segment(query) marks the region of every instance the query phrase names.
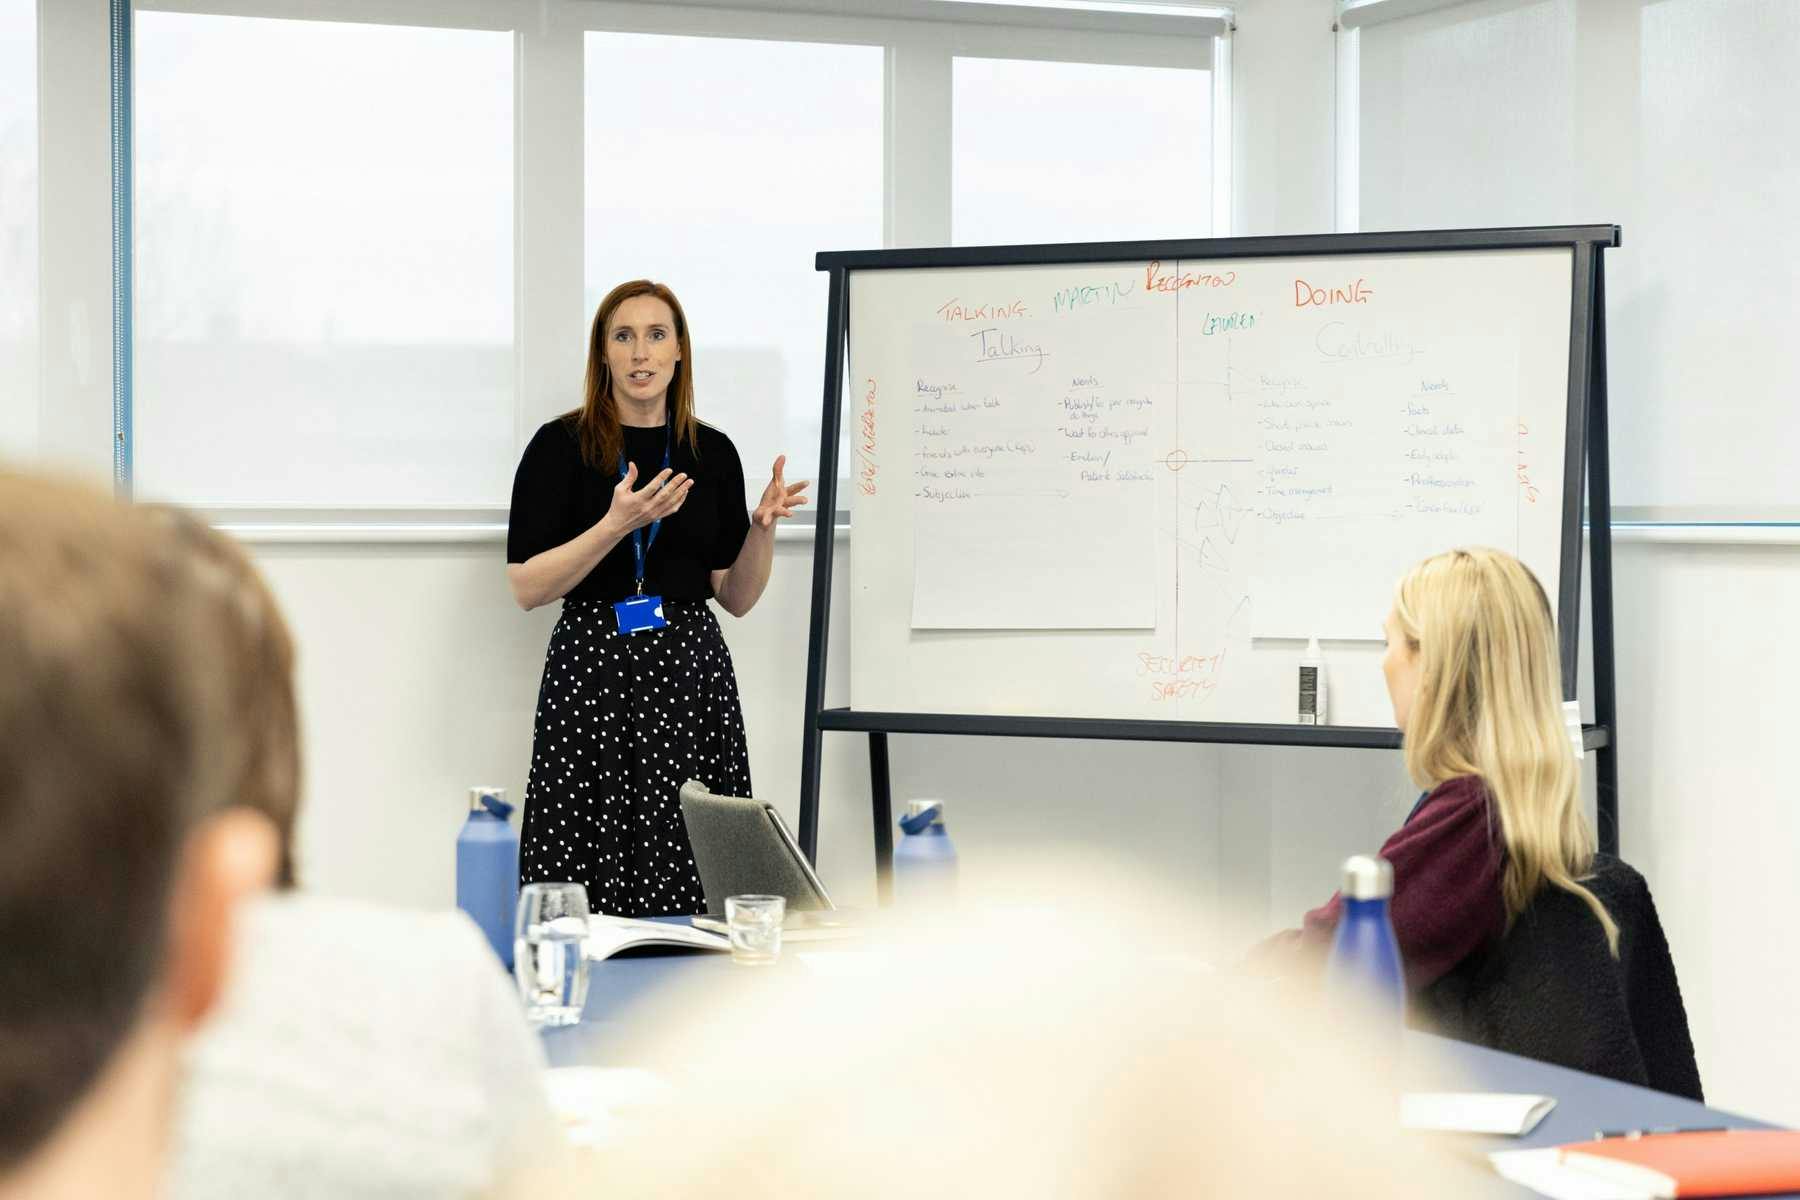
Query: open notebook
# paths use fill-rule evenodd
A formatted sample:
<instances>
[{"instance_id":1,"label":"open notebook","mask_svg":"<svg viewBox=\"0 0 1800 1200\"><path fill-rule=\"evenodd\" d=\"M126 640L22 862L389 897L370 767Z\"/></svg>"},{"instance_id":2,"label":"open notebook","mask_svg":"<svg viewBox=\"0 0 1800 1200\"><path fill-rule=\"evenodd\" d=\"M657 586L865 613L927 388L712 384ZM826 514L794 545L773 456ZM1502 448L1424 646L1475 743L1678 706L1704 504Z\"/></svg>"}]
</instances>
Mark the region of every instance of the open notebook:
<instances>
[{"instance_id":1,"label":"open notebook","mask_svg":"<svg viewBox=\"0 0 1800 1200\"><path fill-rule=\"evenodd\" d=\"M589 960L603 960L622 951L642 947L667 947L706 950L729 951L730 945L726 937L684 924L659 922L604 915L592 915L589 919L589 929L586 950Z\"/></svg>"}]
</instances>

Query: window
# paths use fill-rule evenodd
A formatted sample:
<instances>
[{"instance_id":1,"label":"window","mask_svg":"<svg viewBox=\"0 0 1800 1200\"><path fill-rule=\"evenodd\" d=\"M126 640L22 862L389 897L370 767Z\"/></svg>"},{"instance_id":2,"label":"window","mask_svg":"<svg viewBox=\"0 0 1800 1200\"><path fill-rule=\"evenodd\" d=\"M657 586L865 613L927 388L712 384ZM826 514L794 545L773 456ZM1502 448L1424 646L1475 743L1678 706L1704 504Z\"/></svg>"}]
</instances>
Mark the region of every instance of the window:
<instances>
[{"instance_id":1,"label":"window","mask_svg":"<svg viewBox=\"0 0 1800 1200\"><path fill-rule=\"evenodd\" d=\"M1367 4L1345 14L1361 27L1357 35L1357 162L1362 229L1616 222L1624 243L1606 256L1612 492L1616 517L1660 521L1800 520L1790 460L1800 425L1791 397L1800 389L1800 363L1786 351L1800 287L1782 265L1800 256L1793 216L1800 206L1800 8L1789 0L1484 0L1419 11L1416 5Z\"/></svg>"},{"instance_id":2,"label":"window","mask_svg":"<svg viewBox=\"0 0 1800 1200\"><path fill-rule=\"evenodd\" d=\"M1068 62L959 57L954 60L953 227L955 242L966 245L1206 237L1212 228L1212 74L1206 70Z\"/></svg>"},{"instance_id":3,"label":"window","mask_svg":"<svg viewBox=\"0 0 1800 1200\"><path fill-rule=\"evenodd\" d=\"M136 465L140 493L200 505L390 506L505 505L515 462L512 37L509 33L143 12L137 16L137 188Z\"/></svg>"},{"instance_id":4,"label":"window","mask_svg":"<svg viewBox=\"0 0 1800 1200\"><path fill-rule=\"evenodd\" d=\"M1566 224L1577 220L1573 107L1575 100L1575 0L1550 0L1521 6L1466 5L1370 27L1360 32L1360 223L1364 230Z\"/></svg>"},{"instance_id":5,"label":"window","mask_svg":"<svg viewBox=\"0 0 1800 1200\"><path fill-rule=\"evenodd\" d=\"M38 231L37 102L35 0L0 0L0 80L7 81L0 88L0 457L30 458L37 448L39 411L38 386Z\"/></svg>"},{"instance_id":6,"label":"window","mask_svg":"<svg viewBox=\"0 0 1800 1200\"><path fill-rule=\"evenodd\" d=\"M540 420L579 403L585 317L616 282L647 275L674 286L692 319L699 412L737 441L753 493L780 452L792 479L816 475L827 280L813 266L819 250L947 243L989 224L1011 240L1205 235L1212 228L1213 42L1224 22L1160 7L1129 13L973 5L924 21L903 0L878 0L847 16L732 3L595 5L583 0L465 0L453 9L411 0L368 0L321 19L305 0L135 0L135 475L139 491L249 521L405 532L413 526L491 529L507 502L520 448ZM1109 192L1097 181L1125 155L1156 183ZM986 112L982 123L953 116L953 88ZM1078 154L1055 131L1081 122ZM998 123L1035 127L1010 143Z\"/></svg>"},{"instance_id":7,"label":"window","mask_svg":"<svg viewBox=\"0 0 1800 1200\"><path fill-rule=\"evenodd\" d=\"M729 433L741 454L751 496L759 495L776 454L789 455L788 479L812 478L817 468L827 278L813 268L816 251L881 246L883 215L883 49L878 46L590 32L586 45L586 295L589 314L612 285L641 276L666 282L680 299L691 324L697 415Z\"/></svg>"},{"instance_id":8,"label":"window","mask_svg":"<svg viewBox=\"0 0 1800 1200\"><path fill-rule=\"evenodd\" d=\"M1624 245L1608 273L1612 394L1616 397L1612 439L1618 503L1651 508L1648 514L1800 520L1800 495L1794 487L1793 450L1800 437L1800 361L1792 352L1795 314L1800 313L1800 286L1791 265L1800 260L1800 47L1800 7L1789 0L1664 0L1641 7L1636 126L1638 181L1612 207L1623 209Z\"/></svg>"}]
</instances>

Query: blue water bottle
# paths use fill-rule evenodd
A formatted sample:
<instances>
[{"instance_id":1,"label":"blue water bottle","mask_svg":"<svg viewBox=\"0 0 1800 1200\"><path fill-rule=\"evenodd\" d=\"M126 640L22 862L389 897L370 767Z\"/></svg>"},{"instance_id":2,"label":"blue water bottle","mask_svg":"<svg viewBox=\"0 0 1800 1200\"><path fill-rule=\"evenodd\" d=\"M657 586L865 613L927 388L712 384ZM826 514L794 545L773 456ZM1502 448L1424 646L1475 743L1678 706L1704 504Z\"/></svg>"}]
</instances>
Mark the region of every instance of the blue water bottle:
<instances>
[{"instance_id":1,"label":"blue water bottle","mask_svg":"<svg viewBox=\"0 0 1800 1200\"><path fill-rule=\"evenodd\" d=\"M943 823L944 803L940 800L914 800L908 802L906 815L898 822L903 835L893 854L894 896L904 904L946 903L954 899L957 873L957 854Z\"/></svg>"},{"instance_id":2,"label":"blue water bottle","mask_svg":"<svg viewBox=\"0 0 1800 1200\"><path fill-rule=\"evenodd\" d=\"M1393 867L1383 858L1358 855L1345 860L1341 911L1327 965L1326 986L1334 1003L1359 1009L1376 1023L1377 1037L1391 1027L1396 1041L1403 1026L1405 1011L1405 986L1403 966L1389 911L1393 890Z\"/></svg>"},{"instance_id":3,"label":"blue water bottle","mask_svg":"<svg viewBox=\"0 0 1800 1200\"><path fill-rule=\"evenodd\" d=\"M475 921L509 971L513 964L513 929L519 877L519 836L507 821L514 807L505 801L505 789L490 787L470 788L470 812L456 842L456 904Z\"/></svg>"}]
</instances>

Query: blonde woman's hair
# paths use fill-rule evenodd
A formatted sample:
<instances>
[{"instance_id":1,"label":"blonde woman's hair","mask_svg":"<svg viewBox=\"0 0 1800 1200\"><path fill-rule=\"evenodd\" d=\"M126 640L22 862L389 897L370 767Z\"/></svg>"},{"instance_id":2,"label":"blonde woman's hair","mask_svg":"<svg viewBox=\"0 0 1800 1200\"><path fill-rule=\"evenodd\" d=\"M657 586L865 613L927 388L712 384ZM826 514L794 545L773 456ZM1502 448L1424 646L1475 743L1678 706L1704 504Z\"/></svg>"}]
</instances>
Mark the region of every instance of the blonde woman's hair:
<instances>
[{"instance_id":1,"label":"blonde woman's hair","mask_svg":"<svg viewBox=\"0 0 1800 1200\"><path fill-rule=\"evenodd\" d=\"M1482 779L1506 854L1502 886L1507 928L1545 885L1558 887L1581 898L1600 920L1615 957L1618 951L1618 927L1594 894L1579 881L1592 871L1596 837L1579 800L1579 769L1563 721L1555 628L1548 597L1536 577L1515 557L1490 548L1456 549L1424 560L1399 581L1395 591L1394 618L1417 658L1418 684L1404 739L1405 764L1414 783L1427 790L1455 777L1476 776Z\"/></svg>"}]
</instances>

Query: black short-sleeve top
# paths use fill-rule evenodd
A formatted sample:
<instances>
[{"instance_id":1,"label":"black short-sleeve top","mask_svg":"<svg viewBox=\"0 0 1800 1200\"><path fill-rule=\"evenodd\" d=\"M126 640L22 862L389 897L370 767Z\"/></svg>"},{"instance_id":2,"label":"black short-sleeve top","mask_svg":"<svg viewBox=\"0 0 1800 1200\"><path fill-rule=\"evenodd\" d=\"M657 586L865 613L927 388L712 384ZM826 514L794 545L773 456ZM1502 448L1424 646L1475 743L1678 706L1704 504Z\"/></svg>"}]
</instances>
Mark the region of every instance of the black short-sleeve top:
<instances>
[{"instance_id":1,"label":"black short-sleeve top","mask_svg":"<svg viewBox=\"0 0 1800 1200\"><path fill-rule=\"evenodd\" d=\"M712 597L710 572L732 566L750 529L742 467L735 447L724 433L703 423L697 429L697 450L678 437L669 451L671 470L694 478L693 488L680 510L664 520L646 559L645 592L669 598L702 600ZM619 476L617 465L596 470L583 463L574 421L565 415L542 425L527 445L515 475L508 529L508 563L519 563L574 539L607 514ZM635 592L635 556L628 534L564 598L571 600L619 600ZM668 434L664 427L644 428L627 426L623 428L625 454L637 468L636 486L641 486L661 471Z\"/></svg>"}]
</instances>

